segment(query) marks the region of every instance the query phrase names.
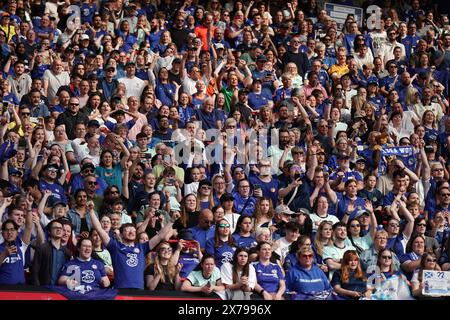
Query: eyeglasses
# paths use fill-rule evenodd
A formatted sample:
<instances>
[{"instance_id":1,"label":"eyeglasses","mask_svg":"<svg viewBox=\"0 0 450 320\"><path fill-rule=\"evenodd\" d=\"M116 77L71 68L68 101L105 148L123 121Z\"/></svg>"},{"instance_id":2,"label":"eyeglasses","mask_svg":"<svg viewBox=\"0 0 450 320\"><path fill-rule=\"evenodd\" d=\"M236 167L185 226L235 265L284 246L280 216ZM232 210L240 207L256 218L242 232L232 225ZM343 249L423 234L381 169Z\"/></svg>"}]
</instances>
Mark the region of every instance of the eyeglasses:
<instances>
[{"instance_id":1,"label":"eyeglasses","mask_svg":"<svg viewBox=\"0 0 450 320\"><path fill-rule=\"evenodd\" d=\"M386 259L391 260L392 258L392 256L382 256L383 259Z\"/></svg>"},{"instance_id":2,"label":"eyeglasses","mask_svg":"<svg viewBox=\"0 0 450 320\"><path fill-rule=\"evenodd\" d=\"M311 254L302 254L301 257L304 258L311 258L314 256Z\"/></svg>"},{"instance_id":3,"label":"eyeglasses","mask_svg":"<svg viewBox=\"0 0 450 320\"><path fill-rule=\"evenodd\" d=\"M230 224L219 224L219 228L230 228Z\"/></svg>"},{"instance_id":4,"label":"eyeglasses","mask_svg":"<svg viewBox=\"0 0 450 320\"><path fill-rule=\"evenodd\" d=\"M426 262L435 262L438 260L436 259L432 258L434 259L426 259Z\"/></svg>"},{"instance_id":5,"label":"eyeglasses","mask_svg":"<svg viewBox=\"0 0 450 320\"><path fill-rule=\"evenodd\" d=\"M212 188L209 186L202 186L201 189L205 189L208 190Z\"/></svg>"},{"instance_id":6,"label":"eyeglasses","mask_svg":"<svg viewBox=\"0 0 450 320\"><path fill-rule=\"evenodd\" d=\"M420 223L418 224L417 225L417 226L424 227L426 227L426 224L424 223Z\"/></svg>"},{"instance_id":7,"label":"eyeglasses","mask_svg":"<svg viewBox=\"0 0 450 320\"><path fill-rule=\"evenodd\" d=\"M444 171L444 169L442 168L436 168L431 171Z\"/></svg>"}]
</instances>

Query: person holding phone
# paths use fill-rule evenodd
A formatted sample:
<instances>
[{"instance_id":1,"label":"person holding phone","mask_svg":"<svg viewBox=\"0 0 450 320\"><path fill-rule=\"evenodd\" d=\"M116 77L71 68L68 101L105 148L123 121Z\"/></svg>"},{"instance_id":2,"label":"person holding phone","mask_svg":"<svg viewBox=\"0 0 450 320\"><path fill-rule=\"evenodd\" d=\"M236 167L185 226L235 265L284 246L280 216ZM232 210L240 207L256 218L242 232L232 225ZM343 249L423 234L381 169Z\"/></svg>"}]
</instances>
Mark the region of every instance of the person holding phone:
<instances>
[{"instance_id":1,"label":"person holding phone","mask_svg":"<svg viewBox=\"0 0 450 320\"><path fill-rule=\"evenodd\" d=\"M6 220L2 225L2 235L4 242L0 246L0 285L4 285L25 284L25 276L24 272L25 258L25 254L31 239L33 220L32 212L30 210L26 216L26 226L21 238L19 235L19 225L14 220L10 219Z\"/></svg>"}]
</instances>

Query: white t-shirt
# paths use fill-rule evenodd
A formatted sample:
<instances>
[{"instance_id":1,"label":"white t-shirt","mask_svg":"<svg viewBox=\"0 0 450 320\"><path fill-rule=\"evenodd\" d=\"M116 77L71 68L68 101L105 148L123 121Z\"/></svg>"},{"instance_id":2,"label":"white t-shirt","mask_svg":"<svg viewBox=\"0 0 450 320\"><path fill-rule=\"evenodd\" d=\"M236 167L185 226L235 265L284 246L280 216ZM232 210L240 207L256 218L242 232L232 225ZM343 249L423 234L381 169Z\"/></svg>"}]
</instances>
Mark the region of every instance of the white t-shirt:
<instances>
[{"instance_id":1,"label":"white t-shirt","mask_svg":"<svg viewBox=\"0 0 450 320\"><path fill-rule=\"evenodd\" d=\"M145 82L135 76L133 78L123 77L124 78L119 78L118 81L119 82L124 84L126 88L126 98L133 96L140 98L142 94L143 90L145 86Z\"/></svg>"},{"instance_id":2,"label":"white t-shirt","mask_svg":"<svg viewBox=\"0 0 450 320\"><path fill-rule=\"evenodd\" d=\"M318 227L322 221L329 221L334 225L335 223L340 221L336 216L328 214L324 217L320 217L315 213L309 216L312 222L313 228L313 232L317 232Z\"/></svg>"},{"instance_id":3,"label":"white t-shirt","mask_svg":"<svg viewBox=\"0 0 450 320\"><path fill-rule=\"evenodd\" d=\"M233 283L233 274L232 267L233 267L231 263L227 262L222 265L220 270L221 272L221 280L223 284L232 285ZM252 289L253 289L257 283L256 272L253 265L249 264L248 286ZM242 274L242 270L240 273L239 271L239 276L243 275Z\"/></svg>"},{"instance_id":4,"label":"white t-shirt","mask_svg":"<svg viewBox=\"0 0 450 320\"><path fill-rule=\"evenodd\" d=\"M284 237L282 238L281 238L275 242L278 246L276 250L275 251L280 257L281 262L284 263L284 261L289 252L290 247L291 243L287 241L285 237Z\"/></svg>"}]
</instances>

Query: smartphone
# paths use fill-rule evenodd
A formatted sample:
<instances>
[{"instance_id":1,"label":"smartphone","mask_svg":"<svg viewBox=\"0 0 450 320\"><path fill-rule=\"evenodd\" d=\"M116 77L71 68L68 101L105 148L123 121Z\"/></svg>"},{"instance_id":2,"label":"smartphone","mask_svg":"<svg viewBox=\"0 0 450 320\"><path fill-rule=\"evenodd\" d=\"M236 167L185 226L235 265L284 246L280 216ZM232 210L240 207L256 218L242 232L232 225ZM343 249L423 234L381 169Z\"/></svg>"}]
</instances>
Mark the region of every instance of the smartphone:
<instances>
[{"instance_id":1,"label":"smartphone","mask_svg":"<svg viewBox=\"0 0 450 320\"><path fill-rule=\"evenodd\" d=\"M173 185L174 184L176 180L172 178L171 179L167 179L167 183Z\"/></svg>"},{"instance_id":2,"label":"smartphone","mask_svg":"<svg viewBox=\"0 0 450 320\"><path fill-rule=\"evenodd\" d=\"M171 158L170 155L164 155L163 160L164 162L169 163L171 162Z\"/></svg>"},{"instance_id":3,"label":"smartphone","mask_svg":"<svg viewBox=\"0 0 450 320\"><path fill-rule=\"evenodd\" d=\"M155 213L155 217L159 217L161 214L161 210L157 210Z\"/></svg>"},{"instance_id":4,"label":"smartphone","mask_svg":"<svg viewBox=\"0 0 450 320\"><path fill-rule=\"evenodd\" d=\"M296 180L300 178L301 177L300 173L295 173L294 176L294 180Z\"/></svg>"},{"instance_id":5,"label":"smartphone","mask_svg":"<svg viewBox=\"0 0 450 320\"><path fill-rule=\"evenodd\" d=\"M152 154L148 153L145 153L144 156L144 158L149 159L153 158L152 157Z\"/></svg>"},{"instance_id":6,"label":"smartphone","mask_svg":"<svg viewBox=\"0 0 450 320\"><path fill-rule=\"evenodd\" d=\"M261 186L258 184L254 184L254 189L256 190L261 189Z\"/></svg>"},{"instance_id":7,"label":"smartphone","mask_svg":"<svg viewBox=\"0 0 450 320\"><path fill-rule=\"evenodd\" d=\"M33 123L37 123L35 124L39 123L39 119L36 117L30 117L30 121Z\"/></svg>"}]
</instances>

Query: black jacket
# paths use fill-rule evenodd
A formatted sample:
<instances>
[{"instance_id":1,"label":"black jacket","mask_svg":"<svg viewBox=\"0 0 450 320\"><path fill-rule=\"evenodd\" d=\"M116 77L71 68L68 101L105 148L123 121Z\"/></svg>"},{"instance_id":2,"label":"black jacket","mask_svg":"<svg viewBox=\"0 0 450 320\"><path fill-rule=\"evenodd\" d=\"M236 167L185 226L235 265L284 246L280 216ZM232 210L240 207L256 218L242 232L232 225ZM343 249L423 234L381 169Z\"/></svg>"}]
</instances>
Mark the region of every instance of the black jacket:
<instances>
[{"instance_id":1,"label":"black jacket","mask_svg":"<svg viewBox=\"0 0 450 320\"><path fill-rule=\"evenodd\" d=\"M52 264L53 260L52 251L52 245L49 241L36 247L31 271L32 275L32 281L33 285L41 286L42 285L50 285L51 283ZM71 254L69 250L65 247L63 247L66 262L71 259Z\"/></svg>"},{"instance_id":2,"label":"black jacket","mask_svg":"<svg viewBox=\"0 0 450 320\"><path fill-rule=\"evenodd\" d=\"M76 114L78 115L74 115L68 110L64 111L66 112L60 114L57 119L56 121L56 125L58 126L64 124L65 126L66 132L68 136L68 139L72 140L75 139L75 128L76 124L81 123L85 123L87 126L89 119L86 113L81 110Z\"/></svg>"}]
</instances>

